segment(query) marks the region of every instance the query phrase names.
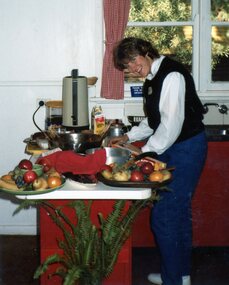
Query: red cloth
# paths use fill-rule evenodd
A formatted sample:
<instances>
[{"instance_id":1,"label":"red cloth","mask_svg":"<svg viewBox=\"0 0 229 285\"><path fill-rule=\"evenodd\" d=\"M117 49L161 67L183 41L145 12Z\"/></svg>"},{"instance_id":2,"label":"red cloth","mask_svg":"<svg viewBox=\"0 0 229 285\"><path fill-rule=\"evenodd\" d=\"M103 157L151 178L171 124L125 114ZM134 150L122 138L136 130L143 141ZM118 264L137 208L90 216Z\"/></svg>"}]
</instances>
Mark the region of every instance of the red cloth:
<instances>
[{"instance_id":1,"label":"red cloth","mask_svg":"<svg viewBox=\"0 0 229 285\"><path fill-rule=\"evenodd\" d=\"M73 151L59 151L49 155L45 156L45 160L46 158L51 164L59 173L63 173L70 172L74 174L95 174L99 172L102 168L102 167L106 162L106 151L103 149L96 150L94 154L89 154L84 156L76 153ZM38 160L38 161L42 158L39 158Z\"/></svg>"}]
</instances>

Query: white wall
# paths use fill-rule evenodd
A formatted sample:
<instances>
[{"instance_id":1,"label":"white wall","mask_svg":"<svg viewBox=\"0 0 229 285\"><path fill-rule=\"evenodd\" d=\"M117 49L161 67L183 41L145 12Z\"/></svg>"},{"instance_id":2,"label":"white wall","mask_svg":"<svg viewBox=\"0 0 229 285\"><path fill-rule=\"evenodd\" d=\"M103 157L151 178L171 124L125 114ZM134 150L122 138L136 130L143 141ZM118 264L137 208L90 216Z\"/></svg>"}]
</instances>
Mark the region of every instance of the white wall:
<instances>
[{"instance_id":1,"label":"white wall","mask_svg":"<svg viewBox=\"0 0 229 285\"><path fill-rule=\"evenodd\" d=\"M37 130L32 121L32 115L38 105L39 99L61 99L62 93L62 79L71 73L72 68L78 68L80 75L101 77L103 44L102 39L102 0L50 0L46 1L40 0L0 0L0 110L0 127L1 131L0 148L0 175L4 174L13 169L22 158L29 158L25 153L25 145L22 141ZM10 200L8 195L0 193L0 234L36 234L36 211L30 209L13 216L11 216L18 205L18 201L14 199ZM41 108L36 115L36 123L44 129L45 108Z\"/></svg>"}]
</instances>

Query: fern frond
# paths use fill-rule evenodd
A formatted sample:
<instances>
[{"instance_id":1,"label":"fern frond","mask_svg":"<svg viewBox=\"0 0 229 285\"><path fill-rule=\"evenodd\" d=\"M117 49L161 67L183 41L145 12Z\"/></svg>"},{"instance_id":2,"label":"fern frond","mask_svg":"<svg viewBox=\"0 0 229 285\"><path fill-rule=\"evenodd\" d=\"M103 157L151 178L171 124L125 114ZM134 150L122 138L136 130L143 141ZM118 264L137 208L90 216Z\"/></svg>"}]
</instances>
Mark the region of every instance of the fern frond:
<instances>
[{"instance_id":1,"label":"fern frond","mask_svg":"<svg viewBox=\"0 0 229 285\"><path fill-rule=\"evenodd\" d=\"M92 262L94 258L93 253L94 253L93 248L97 247L96 246L97 240L98 242L97 230L95 226L93 226L91 230L90 237L89 241L88 239L87 248L85 250L83 257L83 263L85 266L89 266L91 262Z\"/></svg>"},{"instance_id":2,"label":"fern frond","mask_svg":"<svg viewBox=\"0 0 229 285\"><path fill-rule=\"evenodd\" d=\"M103 238L105 243L107 244L111 244L120 230L119 225L120 217L122 216L123 210L125 206L126 201L124 200L117 200L114 205L113 208L113 210L107 217L103 222L103 229L102 227L103 233Z\"/></svg>"},{"instance_id":3,"label":"fern frond","mask_svg":"<svg viewBox=\"0 0 229 285\"><path fill-rule=\"evenodd\" d=\"M43 202L40 200L32 200L27 199L23 200L13 213L13 216L18 213L22 210L24 209L28 209L29 207L33 207L41 204Z\"/></svg>"},{"instance_id":4,"label":"fern frond","mask_svg":"<svg viewBox=\"0 0 229 285\"><path fill-rule=\"evenodd\" d=\"M79 279L82 273L82 268L81 270L78 266L74 266L69 270L68 271L65 277L63 285L75 285L76 280L80 280Z\"/></svg>"},{"instance_id":5,"label":"fern frond","mask_svg":"<svg viewBox=\"0 0 229 285\"><path fill-rule=\"evenodd\" d=\"M78 200L73 203L72 204L75 210L78 221L77 220L77 225L75 229L75 234L79 234L80 233L84 238L85 239L89 239L89 232L92 226L92 221L91 223L90 215L91 203L86 204L86 202L81 200Z\"/></svg>"},{"instance_id":6,"label":"fern frond","mask_svg":"<svg viewBox=\"0 0 229 285\"><path fill-rule=\"evenodd\" d=\"M34 279L38 279L41 275L47 271L48 267L50 264L59 263L63 260L62 259L59 254L55 254L53 255L52 255L48 257L47 258L44 262L44 263L39 266L35 272L33 277Z\"/></svg>"}]
</instances>

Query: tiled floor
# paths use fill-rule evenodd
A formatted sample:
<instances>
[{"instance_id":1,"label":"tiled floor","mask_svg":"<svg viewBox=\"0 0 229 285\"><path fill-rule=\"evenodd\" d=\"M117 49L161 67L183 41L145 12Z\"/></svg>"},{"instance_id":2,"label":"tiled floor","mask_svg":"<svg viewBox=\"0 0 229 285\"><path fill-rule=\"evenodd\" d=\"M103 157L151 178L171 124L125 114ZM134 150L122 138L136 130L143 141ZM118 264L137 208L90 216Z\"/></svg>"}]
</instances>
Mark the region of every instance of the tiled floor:
<instances>
[{"instance_id":1,"label":"tiled floor","mask_svg":"<svg viewBox=\"0 0 229 285\"><path fill-rule=\"evenodd\" d=\"M39 242L37 237L33 236L0 236L0 285L38 285L39 281L33 279L33 274L39 263ZM229 247L225 248L197 248L193 249L193 262L192 285L229 285ZM133 251L133 285L148 285L152 284L147 281L147 274L153 271L155 272L159 270L159 257L155 248L135 248Z\"/></svg>"}]
</instances>

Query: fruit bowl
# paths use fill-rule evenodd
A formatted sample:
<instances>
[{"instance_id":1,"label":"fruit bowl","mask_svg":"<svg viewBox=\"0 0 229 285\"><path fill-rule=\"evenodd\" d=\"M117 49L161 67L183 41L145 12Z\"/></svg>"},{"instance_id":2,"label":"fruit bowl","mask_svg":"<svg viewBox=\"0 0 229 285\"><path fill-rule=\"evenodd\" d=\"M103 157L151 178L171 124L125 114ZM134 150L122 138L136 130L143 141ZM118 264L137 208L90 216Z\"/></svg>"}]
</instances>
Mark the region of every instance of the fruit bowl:
<instances>
[{"instance_id":1,"label":"fruit bowl","mask_svg":"<svg viewBox=\"0 0 229 285\"><path fill-rule=\"evenodd\" d=\"M36 173L38 177L42 176L44 172L43 171L43 166L38 164L33 164L33 166L32 170ZM23 169L21 169L21 171L23 174L27 172L29 170Z\"/></svg>"}]
</instances>

